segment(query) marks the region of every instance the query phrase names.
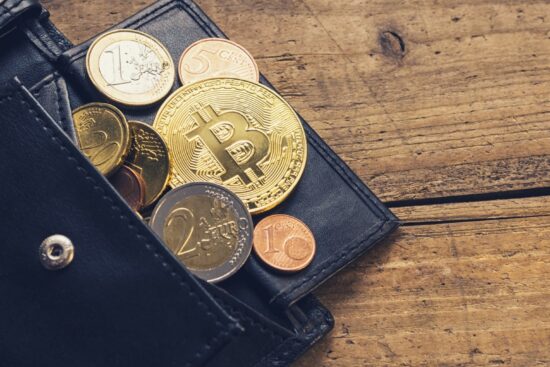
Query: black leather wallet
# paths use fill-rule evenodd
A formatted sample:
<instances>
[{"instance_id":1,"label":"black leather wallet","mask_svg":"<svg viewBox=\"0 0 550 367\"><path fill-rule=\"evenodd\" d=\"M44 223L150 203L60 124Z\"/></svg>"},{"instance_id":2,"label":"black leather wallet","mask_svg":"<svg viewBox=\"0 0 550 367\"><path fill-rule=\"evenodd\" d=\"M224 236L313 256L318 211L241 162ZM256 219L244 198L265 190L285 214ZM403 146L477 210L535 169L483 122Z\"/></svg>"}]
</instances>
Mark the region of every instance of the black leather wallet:
<instances>
[{"instance_id":1,"label":"black leather wallet","mask_svg":"<svg viewBox=\"0 0 550 367\"><path fill-rule=\"evenodd\" d=\"M296 189L283 203L267 214L287 213L299 218L311 228L317 241L317 253L311 265L300 273L284 275L267 268L252 255L245 266L234 276L218 285L205 284L188 273L142 221L138 219L105 179L96 171L73 144L74 134L70 111L84 103L104 100L87 79L84 60L90 41L74 46L52 25L40 3L28 0L0 0L0 138L1 160L0 202L5 207L0 233L0 366L133 366L287 366L332 328L332 315L310 294L313 289L367 250L397 227L397 220L303 120L309 146L306 169ZM169 49L175 61L188 45L203 37L226 37L193 2L186 0L162 0L114 27L138 29L159 39ZM75 247L75 258L67 268L57 271L46 270L40 263L38 249L41 242L51 234L62 234L71 239ZM159 105L132 110L119 106L129 118L151 123ZM262 76L261 82L270 85Z\"/></svg>"}]
</instances>

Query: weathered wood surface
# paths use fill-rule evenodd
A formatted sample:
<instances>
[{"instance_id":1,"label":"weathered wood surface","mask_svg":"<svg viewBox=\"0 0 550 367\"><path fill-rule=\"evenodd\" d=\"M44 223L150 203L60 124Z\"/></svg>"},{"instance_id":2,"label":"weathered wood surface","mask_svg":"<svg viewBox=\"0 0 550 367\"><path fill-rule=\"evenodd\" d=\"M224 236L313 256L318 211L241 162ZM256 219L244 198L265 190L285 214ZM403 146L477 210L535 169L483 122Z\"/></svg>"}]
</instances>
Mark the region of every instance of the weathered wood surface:
<instances>
[{"instance_id":1,"label":"weathered wood surface","mask_svg":"<svg viewBox=\"0 0 550 367\"><path fill-rule=\"evenodd\" d=\"M200 0L198 2L229 36L247 47L256 58L263 72L312 125L380 197L390 201L496 192L550 186L550 80L548 76L550 61L550 2L543 0L534 1L486 0L438 1L364 0L343 1L323 0L230 0L226 1ZM82 41L138 10L152 1L102 0L47 0L54 21L75 41Z\"/></svg>"},{"instance_id":2,"label":"weathered wood surface","mask_svg":"<svg viewBox=\"0 0 550 367\"><path fill-rule=\"evenodd\" d=\"M505 219L539 217L550 217L550 196L538 196L528 198L501 200L495 200L490 202L480 201L442 204L399 207L394 208L393 212L403 221L405 225L447 223L452 222L479 221L494 219Z\"/></svg>"},{"instance_id":3,"label":"weathered wood surface","mask_svg":"<svg viewBox=\"0 0 550 367\"><path fill-rule=\"evenodd\" d=\"M547 278L550 268L550 221L545 217L428 225L404 227L386 243L344 271L319 290L320 299L336 316L336 329L300 361L297 366L347 367L352 366L550 366L550 285Z\"/></svg>"},{"instance_id":4,"label":"weathered wood surface","mask_svg":"<svg viewBox=\"0 0 550 367\"><path fill-rule=\"evenodd\" d=\"M317 294L336 316L336 329L296 364L302 366L549 366L550 354L550 224L550 160L550 2L543 0L456 0L354 0L346 1L312 0L196 0L231 38L247 47L256 58L264 74L375 192L393 207L405 224L393 237L320 288ZM58 27L75 42L81 42L153 2L149 0L43 0Z\"/></svg>"}]
</instances>

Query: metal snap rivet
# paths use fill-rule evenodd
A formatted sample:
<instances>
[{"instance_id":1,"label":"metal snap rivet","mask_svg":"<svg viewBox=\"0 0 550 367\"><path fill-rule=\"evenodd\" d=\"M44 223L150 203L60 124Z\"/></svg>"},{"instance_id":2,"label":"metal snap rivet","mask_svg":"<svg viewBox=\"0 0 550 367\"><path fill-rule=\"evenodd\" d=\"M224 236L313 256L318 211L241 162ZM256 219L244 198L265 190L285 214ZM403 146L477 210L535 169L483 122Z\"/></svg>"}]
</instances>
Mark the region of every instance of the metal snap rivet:
<instances>
[{"instance_id":1,"label":"metal snap rivet","mask_svg":"<svg viewBox=\"0 0 550 367\"><path fill-rule=\"evenodd\" d=\"M69 265L72 261L74 256L74 247L72 242L70 239L63 235L56 234L48 237L41 243L39 251L40 255L40 261L45 268L49 270L57 270L62 269Z\"/></svg>"}]
</instances>

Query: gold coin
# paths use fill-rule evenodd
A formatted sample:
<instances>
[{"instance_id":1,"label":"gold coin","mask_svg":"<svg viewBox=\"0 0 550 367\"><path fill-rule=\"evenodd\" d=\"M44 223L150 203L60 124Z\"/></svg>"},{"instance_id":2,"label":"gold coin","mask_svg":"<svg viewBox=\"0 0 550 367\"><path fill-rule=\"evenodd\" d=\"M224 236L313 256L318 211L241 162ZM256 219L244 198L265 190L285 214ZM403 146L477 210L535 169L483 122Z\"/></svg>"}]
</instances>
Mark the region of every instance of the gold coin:
<instances>
[{"instance_id":1,"label":"gold coin","mask_svg":"<svg viewBox=\"0 0 550 367\"><path fill-rule=\"evenodd\" d=\"M245 48L234 42L225 39L217 38L209 38L199 40L188 47L183 53L180 59L178 68L180 80L183 86L191 83L209 78L230 77L248 80L254 82L258 82L259 78L259 71L257 65L252 56Z\"/></svg>"},{"instance_id":2,"label":"gold coin","mask_svg":"<svg viewBox=\"0 0 550 367\"><path fill-rule=\"evenodd\" d=\"M78 142L81 150L103 175L109 175L121 166L128 152L130 140L129 129L127 121L122 112L112 105L101 103L93 103L82 106L72 112Z\"/></svg>"},{"instance_id":3,"label":"gold coin","mask_svg":"<svg viewBox=\"0 0 550 367\"><path fill-rule=\"evenodd\" d=\"M168 144L172 158L172 177L170 182L172 187L195 181L205 181L223 185L237 194L253 214L262 212L274 207L285 199L297 184L303 172L306 161L307 143L303 127L297 115L284 99L263 85L243 80L230 78L220 78L201 81L179 89L167 98L156 116L154 127Z\"/></svg>"},{"instance_id":4,"label":"gold coin","mask_svg":"<svg viewBox=\"0 0 550 367\"><path fill-rule=\"evenodd\" d=\"M129 121L131 140L130 149L127 157L125 163L139 174L143 179L145 183L145 198L144 207L148 206L157 200L167 186L170 173L170 163L168 149L162 137L149 125L135 121Z\"/></svg>"},{"instance_id":5,"label":"gold coin","mask_svg":"<svg viewBox=\"0 0 550 367\"><path fill-rule=\"evenodd\" d=\"M152 230L159 235L180 261L192 272L206 281L213 282L221 281L238 271L246 261L250 254L252 246L252 238L253 222L244 204L236 195L229 190L221 186L208 183L195 182L175 189L166 194L157 204L151 216L149 223Z\"/></svg>"},{"instance_id":6,"label":"gold coin","mask_svg":"<svg viewBox=\"0 0 550 367\"><path fill-rule=\"evenodd\" d=\"M315 239L311 231L306 224L296 218L289 215L277 214L263 218L257 225L254 230L254 249L259 258L268 265L278 270L286 272L295 272L303 269L309 265L314 257L316 249Z\"/></svg>"},{"instance_id":7,"label":"gold coin","mask_svg":"<svg viewBox=\"0 0 550 367\"><path fill-rule=\"evenodd\" d=\"M172 59L167 49L157 40L151 36L139 31L123 29L111 31L99 36L90 46L86 58L87 73L91 81L98 90L108 98L119 103L131 106L138 106L147 105L157 102L169 93L175 80L175 71Z\"/></svg>"}]
</instances>

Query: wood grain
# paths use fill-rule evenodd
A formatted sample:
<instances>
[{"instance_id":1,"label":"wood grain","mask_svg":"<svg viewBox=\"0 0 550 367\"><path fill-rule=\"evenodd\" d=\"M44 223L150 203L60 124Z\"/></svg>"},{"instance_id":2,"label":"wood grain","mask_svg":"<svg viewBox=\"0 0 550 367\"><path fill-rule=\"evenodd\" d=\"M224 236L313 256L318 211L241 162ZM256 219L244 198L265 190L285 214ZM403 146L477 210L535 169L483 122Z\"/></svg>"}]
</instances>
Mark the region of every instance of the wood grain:
<instances>
[{"instance_id":1,"label":"wood grain","mask_svg":"<svg viewBox=\"0 0 550 367\"><path fill-rule=\"evenodd\" d=\"M230 37L251 51L265 75L375 193L388 203L405 224L393 237L320 288L317 294L335 315L336 329L298 362L296 366L522 366L549 366L550 358L550 234L550 2L543 0L407 0L358 0L340 1L318 0L196 0ZM139 10L152 0L43 0L55 23L75 42L81 42Z\"/></svg>"},{"instance_id":2,"label":"wood grain","mask_svg":"<svg viewBox=\"0 0 550 367\"><path fill-rule=\"evenodd\" d=\"M256 58L263 72L283 94L374 191L384 200L395 201L498 192L550 186L550 17L549 1L469 0L443 2L436 0L356 0L344 2L323 0L285 1L261 0L250 1L236 0L223 1L199 0L198 2L229 36L249 49ZM151 1L102 0L91 1L69 0L46 0L54 21L74 42L82 41L123 19Z\"/></svg>"},{"instance_id":3,"label":"wood grain","mask_svg":"<svg viewBox=\"0 0 550 367\"><path fill-rule=\"evenodd\" d=\"M547 217L405 227L383 245L333 279L318 292L322 302L334 313L337 325L334 331L303 358L296 366L465 366L550 366L550 286L547 275L550 271L550 222Z\"/></svg>"}]
</instances>

